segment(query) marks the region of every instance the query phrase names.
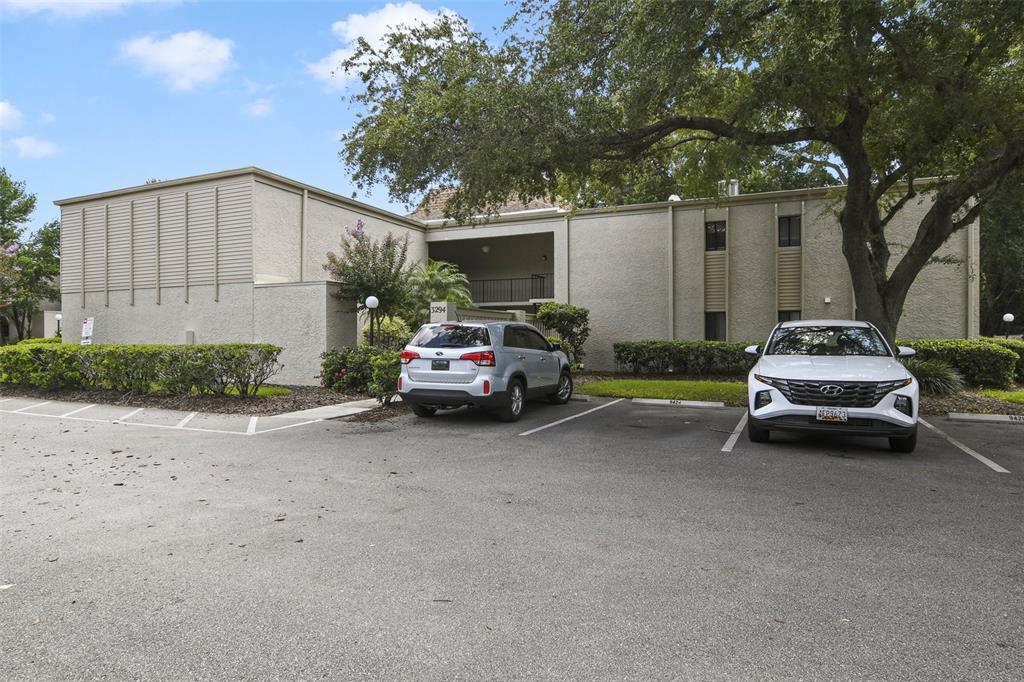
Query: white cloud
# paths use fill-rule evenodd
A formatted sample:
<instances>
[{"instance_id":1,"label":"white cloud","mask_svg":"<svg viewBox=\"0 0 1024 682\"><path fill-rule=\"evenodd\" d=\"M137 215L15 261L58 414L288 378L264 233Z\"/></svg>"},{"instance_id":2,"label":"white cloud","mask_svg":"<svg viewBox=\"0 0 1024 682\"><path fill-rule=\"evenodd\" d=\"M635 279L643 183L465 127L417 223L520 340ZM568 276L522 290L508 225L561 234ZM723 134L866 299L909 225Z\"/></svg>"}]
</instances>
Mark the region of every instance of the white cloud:
<instances>
[{"instance_id":1,"label":"white cloud","mask_svg":"<svg viewBox=\"0 0 1024 682\"><path fill-rule=\"evenodd\" d=\"M268 93L273 90L274 86L270 84L267 84L252 80L248 78L243 78L242 83L243 87L247 93L251 95Z\"/></svg>"},{"instance_id":2,"label":"white cloud","mask_svg":"<svg viewBox=\"0 0 1024 682\"><path fill-rule=\"evenodd\" d=\"M248 115L255 118L261 118L269 116L273 113L273 104L271 100L264 98L260 98L247 103L243 108L244 112Z\"/></svg>"},{"instance_id":3,"label":"white cloud","mask_svg":"<svg viewBox=\"0 0 1024 682\"><path fill-rule=\"evenodd\" d=\"M40 118L43 123L52 123L56 121L57 117L53 113L49 112L43 112L40 114Z\"/></svg>"},{"instance_id":4,"label":"white cloud","mask_svg":"<svg viewBox=\"0 0 1024 682\"><path fill-rule=\"evenodd\" d=\"M235 66L231 57L234 44L231 39L217 38L203 31L194 30L174 34L163 40L148 36L139 37L122 44L120 48L121 57L138 65L145 73L162 77L172 91L189 91L198 86L214 82L225 72Z\"/></svg>"},{"instance_id":5,"label":"white cloud","mask_svg":"<svg viewBox=\"0 0 1024 682\"><path fill-rule=\"evenodd\" d=\"M48 157L57 153L57 147L54 143L38 139L31 136L25 136L23 137L15 138L11 140L17 149L19 158L26 159L35 159Z\"/></svg>"},{"instance_id":6,"label":"white cloud","mask_svg":"<svg viewBox=\"0 0 1024 682\"><path fill-rule=\"evenodd\" d=\"M69 19L75 19L94 14L119 10L130 5L149 4L169 4L178 0L0 0L0 9L11 15L44 13L56 18Z\"/></svg>"},{"instance_id":7,"label":"white cloud","mask_svg":"<svg viewBox=\"0 0 1024 682\"><path fill-rule=\"evenodd\" d=\"M21 126L23 119L23 114L16 107L6 100L0 100L0 130L12 130Z\"/></svg>"},{"instance_id":8,"label":"white cloud","mask_svg":"<svg viewBox=\"0 0 1024 682\"><path fill-rule=\"evenodd\" d=\"M331 90L344 90L352 80L356 79L356 74L347 74L339 68L339 64L354 54L358 38L362 37L371 47L380 48L384 46L384 37L399 27L435 23L442 15L451 14L451 10L442 8L435 12L430 11L415 2L389 3L382 8L365 14L351 14L345 20L337 21L332 24L332 32L344 45L318 61L306 64L307 73L320 80Z\"/></svg>"}]
</instances>

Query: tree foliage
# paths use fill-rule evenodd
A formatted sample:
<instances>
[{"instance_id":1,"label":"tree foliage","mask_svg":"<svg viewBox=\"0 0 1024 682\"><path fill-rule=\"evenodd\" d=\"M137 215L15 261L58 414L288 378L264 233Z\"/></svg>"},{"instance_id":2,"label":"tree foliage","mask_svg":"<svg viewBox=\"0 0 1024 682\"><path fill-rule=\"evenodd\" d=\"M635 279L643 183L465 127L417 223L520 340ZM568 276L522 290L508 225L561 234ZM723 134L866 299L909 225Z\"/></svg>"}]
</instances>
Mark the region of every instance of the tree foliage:
<instances>
[{"instance_id":1,"label":"tree foliage","mask_svg":"<svg viewBox=\"0 0 1024 682\"><path fill-rule=\"evenodd\" d=\"M20 340L32 335L32 318L43 302L59 300L60 294L58 285L60 270L60 223L52 220L35 232L32 236L21 243L13 259L16 272L12 282L13 287L9 297L10 307L4 312L13 324Z\"/></svg>"},{"instance_id":2,"label":"tree foliage","mask_svg":"<svg viewBox=\"0 0 1024 682\"><path fill-rule=\"evenodd\" d=\"M27 193L25 182L14 180L5 168L0 167L0 246L5 246L18 241L21 238L25 223L29 220L36 206L36 195Z\"/></svg>"},{"instance_id":3,"label":"tree foliage","mask_svg":"<svg viewBox=\"0 0 1024 682\"><path fill-rule=\"evenodd\" d=\"M1002 318L1005 313L1012 313L1017 318L1013 329L1018 332L1024 327L1024 172L1018 172L1007 182L998 195L983 212L981 224L981 332L987 335L1003 334L1006 330Z\"/></svg>"},{"instance_id":4,"label":"tree foliage","mask_svg":"<svg viewBox=\"0 0 1024 682\"><path fill-rule=\"evenodd\" d=\"M389 232L381 240L373 240L366 234L363 220L358 220L354 228L346 228L341 240L341 254L327 253L327 260L323 267L340 286L336 296L341 299L355 302L358 310L367 310L365 303L368 296L375 296L378 300L377 318L400 310L407 298L409 273L406 266L408 243L406 235L400 238Z\"/></svg>"},{"instance_id":5,"label":"tree foliage","mask_svg":"<svg viewBox=\"0 0 1024 682\"><path fill-rule=\"evenodd\" d=\"M409 202L428 188L457 186L447 210L459 218L502 204L511 193L525 199L561 193L587 201L643 193L665 195L664 177L685 177L686 168L714 168L700 150L711 149L735 169L781 153L800 174L817 168L846 181L839 214L845 254L861 314L893 339L911 283L950 235L974 221L1010 173L1024 165L1024 3L981 0L974 2L921 2L917 0L719 0L712 2L527 0L507 28L505 40L492 44L457 17L392 34L379 49L363 43L343 66L360 73L366 88L354 97L367 111L345 138L343 156L361 185L385 182L394 197ZM885 229L926 188L931 200L908 247L896 261Z\"/></svg>"},{"instance_id":6,"label":"tree foliage","mask_svg":"<svg viewBox=\"0 0 1024 682\"><path fill-rule=\"evenodd\" d=\"M562 342L565 350L573 367L582 368L585 355L583 347L590 336L589 309L574 305L549 302L541 305L537 313L537 320L543 325L556 333Z\"/></svg>"}]
</instances>

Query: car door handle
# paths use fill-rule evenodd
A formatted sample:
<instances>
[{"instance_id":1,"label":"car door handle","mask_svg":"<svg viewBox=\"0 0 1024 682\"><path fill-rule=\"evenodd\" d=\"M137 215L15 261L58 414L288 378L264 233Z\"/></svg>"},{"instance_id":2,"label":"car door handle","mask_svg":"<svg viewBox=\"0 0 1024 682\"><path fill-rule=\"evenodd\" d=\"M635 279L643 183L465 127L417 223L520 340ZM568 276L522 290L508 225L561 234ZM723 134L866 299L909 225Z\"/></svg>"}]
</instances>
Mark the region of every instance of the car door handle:
<instances>
[{"instance_id":1,"label":"car door handle","mask_svg":"<svg viewBox=\"0 0 1024 682\"><path fill-rule=\"evenodd\" d=\"M520 355L516 357L518 358L516 359L521 360L525 360L526 358L526 356L524 355Z\"/></svg>"},{"instance_id":2,"label":"car door handle","mask_svg":"<svg viewBox=\"0 0 1024 682\"><path fill-rule=\"evenodd\" d=\"M543 362L547 362L549 358L547 357L541 357L541 361Z\"/></svg>"}]
</instances>

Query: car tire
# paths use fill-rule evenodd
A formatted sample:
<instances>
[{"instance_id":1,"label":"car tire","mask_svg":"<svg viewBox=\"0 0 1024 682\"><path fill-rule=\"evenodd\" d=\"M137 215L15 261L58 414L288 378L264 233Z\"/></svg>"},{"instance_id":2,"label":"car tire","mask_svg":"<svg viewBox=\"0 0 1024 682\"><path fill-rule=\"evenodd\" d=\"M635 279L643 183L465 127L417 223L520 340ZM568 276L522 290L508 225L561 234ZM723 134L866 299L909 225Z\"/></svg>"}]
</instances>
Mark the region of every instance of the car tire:
<instances>
[{"instance_id":1,"label":"car tire","mask_svg":"<svg viewBox=\"0 0 1024 682\"><path fill-rule=\"evenodd\" d=\"M436 408L426 406L415 403L409 403L410 406L413 412L417 417L428 418L434 416Z\"/></svg>"},{"instance_id":2,"label":"car tire","mask_svg":"<svg viewBox=\"0 0 1024 682\"><path fill-rule=\"evenodd\" d=\"M518 378L514 378L508 384L505 395L505 403L495 412L498 419L505 422L516 422L521 418L522 412L525 405L526 395L524 382Z\"/></svg>"},{"instance_id":3,"label":"car tire","mask_svg":"<svg viewBox=\"0 0 1024 682\"><path fill-rule=\"evenodd\" d=\"M915 426L911 434L905 437L889 437L889 443L890 449L895 452L902 453L911 453L916 449L917 435L917 427Z\"/></svg>"},{"instance_id":4,"label":"car tire","mask_svg":"<svg viewBox=\"0 0 1024 682\"><path fill-rule=\"evenodd\" d=\"M753 419L748 416L747 429L747 437L751 442L760 443L765 443L770 441L770 430L756 425L753 423Z\"/></svg>"},{"instance_id":5,"label":"car tire","mask_svg":"<svg viewBox=\"0 0 1024 682\"><path fill-rule=\"evenodd\" d=\"M559 405L563 405L569 402L572 396L574 388L573 382L571 374L568 370L564 370L560 376L556 391L548 396L549 403Z\"/></svg>"}]
</instances>

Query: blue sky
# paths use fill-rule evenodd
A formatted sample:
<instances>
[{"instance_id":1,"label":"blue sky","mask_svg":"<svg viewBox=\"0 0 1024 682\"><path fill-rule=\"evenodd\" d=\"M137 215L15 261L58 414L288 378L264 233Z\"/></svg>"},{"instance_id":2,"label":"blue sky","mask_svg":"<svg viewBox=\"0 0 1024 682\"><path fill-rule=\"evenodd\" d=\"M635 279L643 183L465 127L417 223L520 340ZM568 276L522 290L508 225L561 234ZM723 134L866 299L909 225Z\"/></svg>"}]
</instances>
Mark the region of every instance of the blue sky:
<instances>
[{"instance_id":1,"label":"blue sky","mask_svg":"<svg viewBox=\"0 0 1024 682\"><path fill-rule=\"evenodd\" d=\"M351 126L355 112L345 96L350 85L329 76L329 66L358 34L372 41L387 26L451 10L468 18L474 29L490 34L514 9L503 2L276 2L108 0L70 3L41 0L0 0L0 162L17 179L26 181L39 200L32 227L59 216L52 200L138 184L151 177L166 179L253 165L349 196L356 189L338 157L340 134ZM383 186L358 198L404 213L405 207L390 201Z\"/></svg>"}]
</instances>

